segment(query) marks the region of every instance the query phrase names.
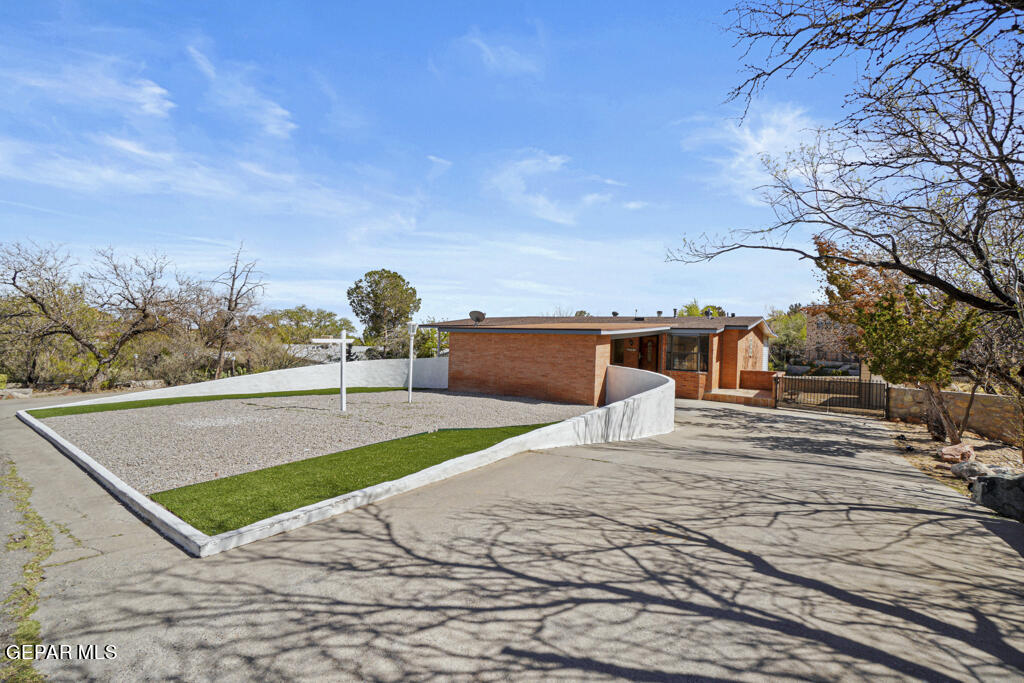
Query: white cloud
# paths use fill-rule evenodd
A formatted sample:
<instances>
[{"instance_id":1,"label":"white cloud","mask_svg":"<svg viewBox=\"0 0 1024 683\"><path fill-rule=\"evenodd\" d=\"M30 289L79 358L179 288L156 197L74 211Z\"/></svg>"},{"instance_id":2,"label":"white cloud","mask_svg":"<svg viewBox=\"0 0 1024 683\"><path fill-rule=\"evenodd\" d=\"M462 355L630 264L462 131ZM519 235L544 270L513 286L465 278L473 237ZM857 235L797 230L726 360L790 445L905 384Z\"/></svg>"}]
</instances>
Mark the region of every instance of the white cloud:
<instances>
[{"instance_id":1,"label":"white cloud","mask_svg":"<svg viewBox=\"0 0 1024 683\"><path fill-rule=\"evenodd\" d=\"M255 124L266 134L274 137L287 138L297 126L292 120L290 112L273 100L265 96L256 88L247 82L247 73L245 69L230 67L216 68L208 57L194 46L188 46L187 51L196 67L210 82L210 99L219 107L251 121Z\"/></svg>"},{"instance_id":2,"label":"white cloud","mask_svg":"<svg viewBox=\"0 0 1024 683\"><path fill-rule=\"evenodd\" d=\"M313 76L320 89L330 102L330 108L325 116L328 131L337 134L349 134L354 131L368 125L367 118L348 103L344 101L324 75L314 71Z\"/></svg>"},{"instance_id":3,"label":"white cloud","mask_svg":"<svg viewBox=\"0 0 1024 683\"><path fill-rule=\"evenodd\" d=\"M363 235L376 232L406 231L411 228L409 213L416 208L415 201L400 196L363 194L357 196L307 175L277 171L251 161L232 161L225 164L182 153L152 152L137 142L111 136L92 138L95 144L73 152L61 147L0 138L0 177L92 195L161 195L203 198L232 203L239 210L347 219L349 233Z\"/></svg>"},{"instance_id":4,"label":"white cloud","mask_svg":"<svg viewBox=\"0 0 1024 683\"><path fill-rule=\"evenodd\" d=\"M564 155L553 155L540 150L526 150L520 157L501 166L486 179L486 186L495 191L508 203L519 210L550 222L570 226L575 225L581 213L596 206L609 203L615 197L610 191L587 191L595 182L606 186L618 184L598 176L577 173L568 169L570 158Z\"/></svg>"},{"instance_id":5,"label":"white cloud","mask_svg":"<svg viewBox=\"0 0 1024 683\"><path fill-rule=\"evenodd\" d=\"M171 101L167 90L151 80L126 74L133 69L126 63L111 58L97 58L78 63L64 63L50 71L18 69L0 69L0 82L6 82L9 88L24 88L35 92L57 102L85 104L98 104L119 108L126 114L141 114L158 117L166 117L175 104Z\"/></svg>"},{"instance_id":6,"label":"white cloud","mask_svg":"<svg viewBox=\"0 0 1024 683\"><path fill-rule=\"evenodd\" d=\"M719 169L709 180L717 187L723 187L752 205L762 204L758 188L771 180L764 168L762 160L765 156L779 158L814 139L816 123L802 108L788 104L761 109L752 108L743 122L728 121L692 132L683 142L684 148L705 148L713 144L717 149L709 158Z\"/></svg>"},{"instance_id":7,"label":"white cloud","mask_svg":"<svg viewBox=\"0 0 1024 683\"><path fill-rule=\"evenodd\" d=\"M447 172L453 164L451 161L434 155L427 155L427 159L431 162L431 167L428 173L428 180L434 180Z\"/></svg>"},{"instance_id":8,"label":"white cloud","mask_svg":"<svg viewBox=\"0 0 1024 683\"><path fill-rule=\"evenodd\" d=\"M499 42L495 39L485 37L475 26L464 36L459 40L476 48L483 64L487 70L504 76L539 75L543 72L543 61L539 56L530 54Z\"/></svg>"},{"instance_id":9,"label":"white cloud","mask_svg":"<svg viewBox=\"0 0 1024 683\"><path fill-rule=\"evenodd\" d=\"M119 151L156 162L171 162L174 158L172 154L164 152L154 152L145 147L142 143L136 141L115 137L110 135L100 136L99 141L106 146Z\"/></svg>"},{"instance_id":10,"label":"white cloud","mask_svg":"<svg viewBox=\"0 0 1024 683\"><path fill-rule=\"evenodd\" d=\"M583 205L588 206L607 203L611 200L611 194L605 193L590 193L583 196L581 200Z\"/></svg>"},{"instance_id":11,"label":"white cloud","mask_svg":"<svg viewBox=\"0 0 1024 683\"><path fill-rule=\"evenodd\" d=\"M601 183L607 185L617 187L625 187L628 185L626 183L613 179L609 178L605 178L600 176L590 176L590 179Z\"/></svg>"},{"instance_id":12,"label":"white cloud","mask_svg":"<svg viewBox=\"0 0 1024 683\"><path fill-rule=\"evenodd\" d=\"M572 209L561 205L547 196L541 191L529 191L527 180L556 172L563 168L569 160L568 156L552 155L538 151L528 157L508 163L491 176L488 182L490 186L498 191L507 202L539 218L552 222L565 225L574 225L576 221L576 212Z\"/></svg>"},{"instance_id":13,"label":"white cloud","mask_svg":"<svg viewBox=\"0 0 1024 683\"><path fill-rule=\"evenodd\" d=\"M625 209L633 211L637 210L641 210L650 206L649 202L641 201L628 201L622 204Z\"/></svg>"}]
</instances>

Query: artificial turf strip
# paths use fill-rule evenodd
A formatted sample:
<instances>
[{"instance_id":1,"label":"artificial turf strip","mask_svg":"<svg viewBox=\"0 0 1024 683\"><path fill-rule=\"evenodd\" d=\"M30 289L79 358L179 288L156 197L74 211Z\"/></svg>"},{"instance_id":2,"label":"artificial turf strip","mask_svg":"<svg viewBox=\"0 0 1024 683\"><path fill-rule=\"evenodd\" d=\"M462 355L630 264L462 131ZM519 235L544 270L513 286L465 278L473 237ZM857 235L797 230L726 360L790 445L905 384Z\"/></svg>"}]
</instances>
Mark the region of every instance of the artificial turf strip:
<instances>
[{"instance_id":1,"label":"artificial turf strip","mask_svg":"<svg viewBox=\"0 0 1024 683\"><path fill-rule=\"evenodd\" d=\"M397 479L459 456L485 449L507 439L547 425L546 424L489 428L441 430L369 445L237 475L207 481L153 494L151 498L194 527L209 535L230 531L278 514L380 483Z\"/></svg>"},{"instance_id":2,"label":"artificial turf strip","mask_svg":"<svg viewBox=\"0 0 1024 683\"><path fill-rule=\"evenodd\" d=\"M233 399L247 399L277 397L316 395L339 395L339 388L320 389L241 394L176 397L161 398L142 400L37 409L27 412L32 416L38 419L63 416L170 405ZM346 393L367 393L404 390L400 387L349 387Z\"/></svg>"}]
</instances>

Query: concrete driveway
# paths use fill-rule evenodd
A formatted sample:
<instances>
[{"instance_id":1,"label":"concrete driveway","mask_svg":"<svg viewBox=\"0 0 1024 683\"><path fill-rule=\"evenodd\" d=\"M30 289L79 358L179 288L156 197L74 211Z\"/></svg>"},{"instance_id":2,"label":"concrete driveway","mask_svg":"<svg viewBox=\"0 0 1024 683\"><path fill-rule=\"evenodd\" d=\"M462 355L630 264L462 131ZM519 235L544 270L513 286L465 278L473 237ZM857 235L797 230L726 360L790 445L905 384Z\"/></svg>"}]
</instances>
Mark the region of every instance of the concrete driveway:
<instances>
[{"instance_id":1,"label":"concrete driveway","mask_svg":"<svg viewBox=\"0 0 1024 683\"><path fill-rule=\"evenodd\" d=\"M46 520L66 525L46 573L38 615L46 643L117 645L115 661L41 661L39 670L62 678L272 680L296 678L386 680L435 678L568 680L614 677L652 681L692 678L715 680L841 679L1020 680L1024 666L1024 525L998 518L915 470L894 454L883 425L868 420L680 401L674 434L640 442L529 453L389 501L204 560L189 559L113 501L89 478L12 418L14 402L0 403L0 451L36 489L31 501Z\"/></svg>"}]
</instances>

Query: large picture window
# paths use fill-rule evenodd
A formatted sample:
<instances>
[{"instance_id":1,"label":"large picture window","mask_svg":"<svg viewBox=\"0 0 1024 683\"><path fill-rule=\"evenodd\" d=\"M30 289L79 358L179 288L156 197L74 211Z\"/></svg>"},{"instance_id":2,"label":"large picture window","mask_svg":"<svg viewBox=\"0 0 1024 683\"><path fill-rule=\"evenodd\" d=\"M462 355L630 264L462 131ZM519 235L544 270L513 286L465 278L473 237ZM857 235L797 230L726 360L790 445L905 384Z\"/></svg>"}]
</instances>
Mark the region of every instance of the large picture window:
<instances>
[{"instance_id":1,"label":"large picture window","mask_svg":"<svg viewBox=\"0 0 1024 683\"><path fill-rule=\"evenodd\" d=\"M709 338L706 334L698 336L670 336L670 341L667 360L667 369L673 371L695 371L706 372L708 368L708 360Z\"/></svg>"}]
</instances>

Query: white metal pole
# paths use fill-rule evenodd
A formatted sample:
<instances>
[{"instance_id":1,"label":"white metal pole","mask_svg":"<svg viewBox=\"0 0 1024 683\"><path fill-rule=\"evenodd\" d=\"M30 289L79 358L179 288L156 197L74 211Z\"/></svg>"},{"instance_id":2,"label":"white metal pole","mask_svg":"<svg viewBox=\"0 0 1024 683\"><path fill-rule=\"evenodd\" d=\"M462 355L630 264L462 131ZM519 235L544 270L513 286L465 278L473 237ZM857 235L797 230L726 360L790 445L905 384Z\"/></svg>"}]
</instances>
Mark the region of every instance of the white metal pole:
<instances>
[{"instance_id":1,"label":"white metal pole","mask_svg":"<svg viewBox=\"0 0 1024 683\"><path fill-rule=\"evenodd\" d=\"M408 403L412 403L413 373L413 367L415 348L414 350L415 342L415 333L414 328L410 327L410 343L409 362L408 385Z\"/></svg>"},{"instance_id":2,"label":"white metal pole","mask_svg":"<svg viewBox=\"0 0 1024 683\"><path fill-rule=\"evenodd\" d=\"M341 349L339 386L340 390L340 404L341 412L346 412L347 408L347 391L345 373L345 367L347 352L347 332L342 329L341 334L340 345Z\"/></svg>"}]
</instances>

